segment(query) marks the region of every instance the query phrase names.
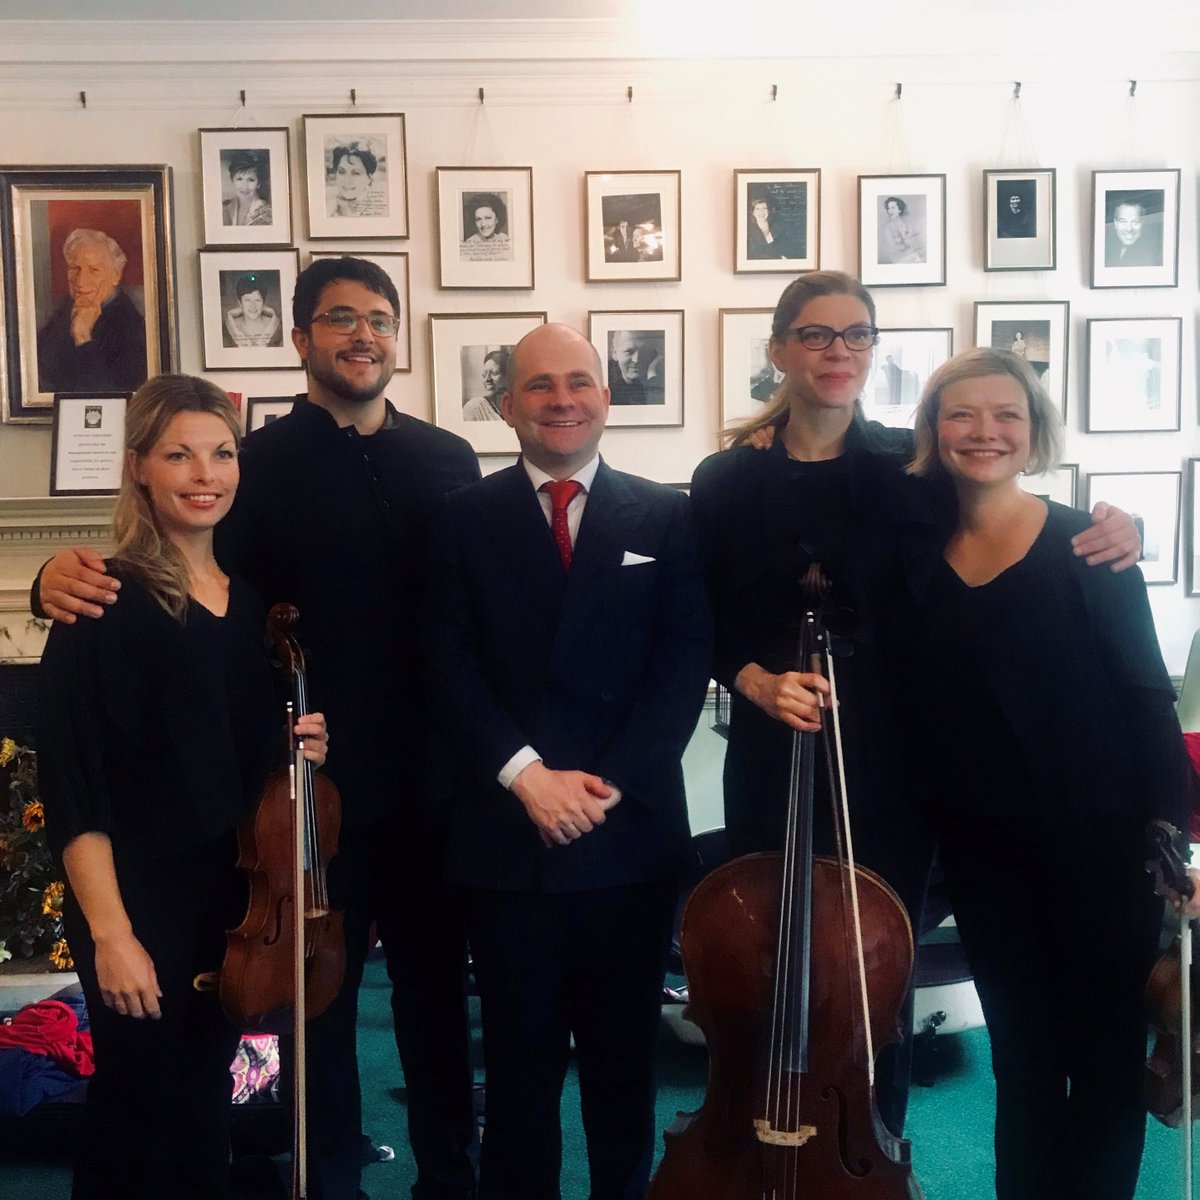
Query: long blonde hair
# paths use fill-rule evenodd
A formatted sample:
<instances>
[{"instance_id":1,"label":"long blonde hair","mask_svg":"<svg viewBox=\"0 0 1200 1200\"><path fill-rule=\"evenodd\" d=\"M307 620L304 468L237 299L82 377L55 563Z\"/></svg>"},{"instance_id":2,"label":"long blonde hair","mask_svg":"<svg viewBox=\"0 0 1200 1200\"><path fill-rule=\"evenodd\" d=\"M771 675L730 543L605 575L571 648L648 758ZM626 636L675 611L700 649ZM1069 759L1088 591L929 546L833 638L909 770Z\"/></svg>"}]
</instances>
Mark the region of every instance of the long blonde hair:
<instances>
[{"instance_id":1,"label":"long blonde hair","mask_svg":"<svg viewBox=\"0 0 1200 1200\"><path fill-rule=\"evenodd\" d=\"M811 300L824 295L850 295L860 300L868 310L871 323L875 324L876 316L874 301L864 286L850 275L839 271L818 271L803 274L786 286L779 299L772 320L771 343L779 343L784 339L791 324ZM790 400L785 380L776 389L756 415L728 427L721 432L721 440L726 447L741 445L753 432L770 425L779 425L788 411Z\"/></svg>"},{"instance_id":2,"label":"long blonde hair","mask_svg":"<svg viewBox=\"0 0 1200 1200\"><path fill-rule=\"evenodd\" d=\"M180 621L185 620L189 595L189 573L182 553L164 533L146 487L134 480L130 457L143 458L157 445L170 421L181 412L211 413L225 422L237 446L240 442L239 418L235 408L224 392L204 379L180 374L164 374L146 381L132 397L127 408L125 430L125 458L121 484L114 510L113 527L116 546L113 558L121 568L135 578L167 612Z\"/></svg>"}]
</instances>

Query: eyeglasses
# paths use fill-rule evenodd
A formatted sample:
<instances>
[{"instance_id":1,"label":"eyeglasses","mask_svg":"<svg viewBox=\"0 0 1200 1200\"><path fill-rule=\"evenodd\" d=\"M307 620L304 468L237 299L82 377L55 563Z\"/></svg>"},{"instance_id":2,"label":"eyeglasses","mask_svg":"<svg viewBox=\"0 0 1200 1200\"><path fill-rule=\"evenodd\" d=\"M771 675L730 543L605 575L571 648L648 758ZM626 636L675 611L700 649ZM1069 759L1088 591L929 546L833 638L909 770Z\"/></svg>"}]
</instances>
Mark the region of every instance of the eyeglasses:
<instances>
[{"instance_id":1,"label":"eyeglasses","mask_svg":"<svg viewBox=\"0 0 1200 1200\"><path fill-rule=\"evenodd\" d=\"M400 319L388 313L376 310L362 315L352 308L339 306L312 317L312 322L325 321L332 330L345 334L352 334L357 332L360 321L365 321L372 334L381 337L395 337L400 324Z\"/></svg>"},{"instance_id":2,"label":"eyeglasses","mask_svg":"<svg viewBox=\"0 0 1200 1200\"><path fill-rule=\"evenodd\" d=\"M874 325L853 325L839 331L822 324L811 324L789 329L785 336L794 336L804 348L815 351L823 350L831 346L834 340L840 336L848 350L855 351L867 350L876 344L879 330Z\"/></svg>"}]
</instances>

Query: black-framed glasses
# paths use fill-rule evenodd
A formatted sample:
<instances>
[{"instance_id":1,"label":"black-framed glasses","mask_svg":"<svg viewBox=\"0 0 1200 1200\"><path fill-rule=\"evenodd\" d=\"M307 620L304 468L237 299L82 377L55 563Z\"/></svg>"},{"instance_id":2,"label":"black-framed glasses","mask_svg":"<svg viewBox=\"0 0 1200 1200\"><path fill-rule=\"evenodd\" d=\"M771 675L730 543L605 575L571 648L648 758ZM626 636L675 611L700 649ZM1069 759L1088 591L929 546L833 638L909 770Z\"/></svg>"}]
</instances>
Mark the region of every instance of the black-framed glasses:
<instances>
[{"instance_id":1,"label":"black-framed glasses","mask_svg":"<svg viewBox=\"0 0 1200 1200\"><path fill-rule=\"evenodd\" d=\"M360 321L365 321L373 334L380 337L395 337L401 320L389 313L377 310L362 314L350 307L338 306L316 315L312 318L313 322L325 321L331 329L344 334L352 334L356 332Z\"/></svg>"},{"instance_id":2,"label":"black-framed glasses","mask_svg":"<svg viewBox=\"0 0 1200 1200\"><path fill-rule=\"evenodd\" d=\"M842 330L836 330L823 324L809 324L787 330L788 335L793 336L807 349L816 351L828 348L838 336L849 350L858 351L867 350L876 344L879 331L876 326L859 324L850 326Z\"/></svg>"}]
</instances>

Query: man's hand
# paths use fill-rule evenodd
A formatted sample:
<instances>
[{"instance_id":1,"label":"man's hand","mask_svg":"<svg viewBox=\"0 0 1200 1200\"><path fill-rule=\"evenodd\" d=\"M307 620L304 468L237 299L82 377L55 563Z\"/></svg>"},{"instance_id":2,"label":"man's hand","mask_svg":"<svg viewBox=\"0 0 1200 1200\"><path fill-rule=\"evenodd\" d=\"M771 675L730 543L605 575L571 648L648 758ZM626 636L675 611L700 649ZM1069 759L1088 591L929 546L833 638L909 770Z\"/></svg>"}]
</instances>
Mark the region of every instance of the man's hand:
<instances>
[{"instance_id":1,"label":"man's hand","mask_svg":"<svg viewBox=\"0 0 1200 1200\"><path fill-rule=\"evenodd\" d=\"M158 1020L162 1014L158 1002L162 995L152 959L130 930L95 939L95 960L98 984L105 1004L119 1014L139 1019L147 1017Z\"/></svg>"},{"instance_id":2,"label":"man's hand","mask_svg":"<svg viewBox=\"0 0 1200 1200\"><path fill-rule=\"evenodd\" d=\"M108 575L103 557L91 548L75 547L56 554L42 569L38 595L42 606L49 618L68 624L74 623L78 614L98 619L103 614L103 606L116 602L120 582Z\"/></svg>"},{"instance_id":3,"label":"man's hand","mask_svg":"<svg viewBox=\"0 0 1200 1200\"><path fill-rule=\"evenodd\" d=\"M1071 542L1076 556L1084 556L1089 567L1110 562L1112 572L1119 572L1137 563L1141 555L1141 541L1131 516L1120 509L1101 501L1092 510L1093 525L1074 537Z\"/></svg>"},{"instance_id":4,"label":"man's hand","mask_svg":"<svg viewBox=\"0 0 1200 1200\"><path fill-rule=\"evenodd\" d=\"M621 791L597 776L579 771L562 771L549 769L539 760L524 767L513 782L511 790L521 802L547 846L565 845L589 832L604 821L606 812L621 800Z\"/></svg>"},{"instance_id":5,"label":"man's hand","mask_svg":"<svg viewBox=\"0 0 1200 1200\"><path fill-rule=\"evenodd\" d=\"M770 673L756 663L749 663L740 670L735 680L735 686L739 692L770 716L799 731L816 733L821 727L821 713L830 703L830 685L823 676L813 673L788 672L781 674Z\"/></svg>"},{"instance_id":6,"label":"man's hand","mask_svg":"<svg viewBox=\"0 0 1200 1200\"><path fill-rule=\"evenodd\" d=\"M73 308L71 320L71 335L74 343L77 347L91 341L93 329L101 314L101 304L81 304L77 302Z\"/></svg>"}]
</instances>

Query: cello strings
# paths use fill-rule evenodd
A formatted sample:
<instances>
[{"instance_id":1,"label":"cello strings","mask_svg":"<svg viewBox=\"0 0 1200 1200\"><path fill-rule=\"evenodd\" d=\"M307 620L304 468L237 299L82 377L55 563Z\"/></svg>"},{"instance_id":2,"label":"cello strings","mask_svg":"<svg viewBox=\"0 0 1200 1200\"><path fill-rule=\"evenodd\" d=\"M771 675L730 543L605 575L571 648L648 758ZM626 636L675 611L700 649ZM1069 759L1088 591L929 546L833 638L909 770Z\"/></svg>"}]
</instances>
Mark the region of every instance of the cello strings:
<instances>
[{"instance_id":1,"label":"cello strings","mask_svg":"<svg viewBox=\"0 0 1200 1200\"><path fill-rule=\"evenodd\" d=\"M841 789L842 821L844 825L852 909L867 1060L867 1076L869 1086L874 1087L874 1053L866 979L865 962L852 835L840 724L838 712L836 679L832 654L828 654L827 661L830 689L835 751Z\"/></svg>"}]
</instances>

